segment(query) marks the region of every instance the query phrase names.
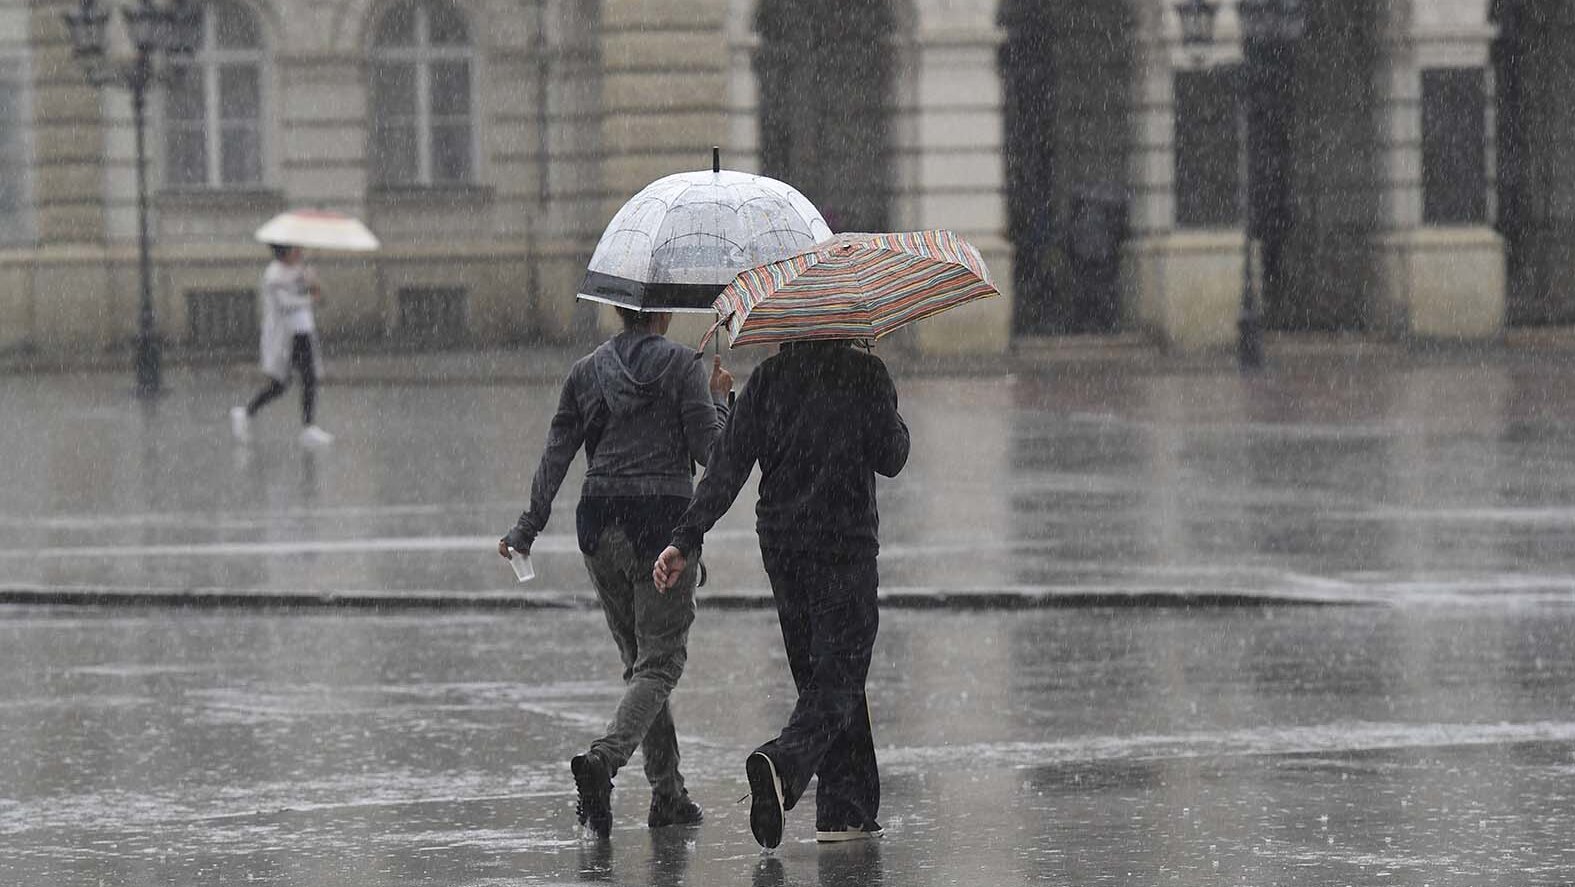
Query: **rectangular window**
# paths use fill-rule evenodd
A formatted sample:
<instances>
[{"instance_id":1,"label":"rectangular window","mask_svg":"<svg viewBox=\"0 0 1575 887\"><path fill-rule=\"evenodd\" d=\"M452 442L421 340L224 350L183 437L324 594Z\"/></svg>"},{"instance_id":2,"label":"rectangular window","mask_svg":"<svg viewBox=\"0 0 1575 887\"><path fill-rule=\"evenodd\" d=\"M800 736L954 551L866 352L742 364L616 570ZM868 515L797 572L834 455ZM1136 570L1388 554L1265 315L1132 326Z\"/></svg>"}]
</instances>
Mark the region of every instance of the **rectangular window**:
<instances>
[{"instance_id":1,"label":"rectangular window","mask_svg":"<svg viewBox=\"0 0 1575 887\"><path fill-rule=\"evenodd\" d=\"M439 61L430 65L431 137L432 179L436 182L464 182L470 180L472 143L470 125L471 104L470 97L470 67L467 61Z\"/></svg>"},{"instance_id":2,"label":"rectangular window","mask_svg":"<svg viewBox=\"0 0 1575 887\"><path fill-rule=\"evenodd\" d=\"M398 290L399 320L398 331L400 338L418 345L449 345L465 340L467 331L466 314L467 291L460 287L408 287Z\"/></svg>"},{"instance_id":3,"label":"rectangular window","mask_svg":"<svg viewBox=\"0 0 1575 887\"><path fill-rule=\"evenodd\" d=\"M208 177L208 150L205 128L204 74L201 68L193 66L179 67L164 90L164 112L166 132L165 153L165 180L172 185L204 185Z\"/></svg>"},{"instance_id":4,"label":"rectangular window","mask_svg":"<svg viewBox=\"0 0 1575 887\"><path fill-rule=\"evenodd\" d=\"M248 289L188 291L186 295L189 337L189 344L196 348L228 348L255 347L259 333L255 291Z\"/></svg>"},{"instance_id":5,"label":"rectangular window","mask_svg":"<svg viewBox=\"0 0 1575 887\"><path fill-rule=\"evenodd\" d=\"M29 118L26 71L21 63L13 59L0 59L0 244L22 243L32 239L32 223L30 181Z\"/></svg>"},{"instance_id":6,"label":"rectangular window","mask_svg":"<svg viewBox=\"0 0 1575 887\"><path fill-rule=\"evenodd\" d=\"M1487 222L1487 104L1485 71L1480 68L1440 68L1422 72L1422 174L1424 223L1430 225L1481 225Z\"/></svg>"},{"instance_id":7,"label":"rectangular window","mask_svg":"<svg viewBox=\"0 0 1575 887\"><path fill-rule=\"evenodd\" d=\"M1241 224L1241 149L1235 68L1177 72L1174 80L1175 144L1175 209L1177 226L1184 228L1233 227Z\"/></svg>"},{"instance_id":8,"label":"rectangular window","mask_svg":"<svg viewBox=\"0 0 1575 887\"><path fill-rule=\"evenodd\" d=\"M371 77L371 105L374 110L369 159L374 180L381 184L412 184L420 179L420 127L416 71L415 65L408 63L378 63L373 66Z\"/></svg>"},{"instance_id":9,"label":"rectangular window","mask_svg":"<svg viewBox=\"0 0 1575 887\"><path fill-rule=\"evenodd\" d=\"M252 64L223 65L219 69L221 182L225 185L253 185L261 182L260 116L261 112L260 70Z\"/></svg>"}]
</instances>

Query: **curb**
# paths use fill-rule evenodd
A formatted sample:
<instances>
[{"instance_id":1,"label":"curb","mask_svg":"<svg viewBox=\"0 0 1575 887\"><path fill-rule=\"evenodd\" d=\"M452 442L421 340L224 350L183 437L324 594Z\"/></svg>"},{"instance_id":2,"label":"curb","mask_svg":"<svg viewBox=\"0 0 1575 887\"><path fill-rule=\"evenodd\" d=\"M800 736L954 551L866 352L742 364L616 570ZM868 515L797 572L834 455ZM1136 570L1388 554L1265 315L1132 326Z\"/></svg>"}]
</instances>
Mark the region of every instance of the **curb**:
<instances>
[{"instance_id":1,"label":"curb","mask_svg":"<svg viewBox=\"0 0 1575 887\"><path fill-rule=\"evenodd\" d=\"M592 610L599 606L592 594L555 592L474 594L431 591L388 593L358 591L313 593L211 589L172 590L89 587L0 586L0 605L208 609L330 610L349 611L401 610L465 611ZM1012 611L1052 609L1208 609L1303 607L1370 605L1377 602L1352 598L1241 592L1149 589L1137 592L1013 589L934 590L881 593L880 604L887 609L973 611L997 610ZM697 597L700 608L735 611L773 609L775 600L767 593L702 594Z\"/></svg>"}]
</instances>

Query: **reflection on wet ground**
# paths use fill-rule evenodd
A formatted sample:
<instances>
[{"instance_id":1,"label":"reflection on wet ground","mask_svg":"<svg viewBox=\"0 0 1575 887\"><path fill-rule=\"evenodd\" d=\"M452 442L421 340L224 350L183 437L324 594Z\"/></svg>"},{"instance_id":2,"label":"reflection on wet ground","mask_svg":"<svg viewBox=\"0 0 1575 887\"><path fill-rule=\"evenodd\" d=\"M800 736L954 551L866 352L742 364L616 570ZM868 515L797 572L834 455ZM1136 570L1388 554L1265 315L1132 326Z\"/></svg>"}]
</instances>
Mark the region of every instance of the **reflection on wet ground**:
<instances>
[{"instance_id":1,"label":"reflection on wet ground","mask_svg":"<svg viewBox=\"0 0 1575 887\"><path fill-rule=\"evenodd\" d=\"M787 716L789 679L771 613L702 611L675 706L689 787L708 812L701 828L651 831L643 823L648 794L637 761L616 780L614 837L603 845L578 833L567 762L603 725L619 692L617 664L598 613L573 611L479 615L310 615L26 608L0 610L0 881L21 884L545 885L566 883L860 885L1069 884L1569 884L1575 874L1568 836L1575 833L1575 607L1522 602L1498 607L1329 608L991 613L893 611L885 614L870 685L882 766L885 837L875 844L817 847L809 806L791 812L784 848L764 859L748 833L741 760Z\"/></svg>"},{"instance_id":2,"label":"reflection on wet ground","mask_svg":"<svg viewBox=\"0 0 1575 887\"><path fill-rule=\"evenodd\" d=\"M650 832L638 767L620 776L614 840L602 846L577 834L565 763L604 723L619 692L616 662L596 612L286 614L251 611L0 608L0 884L815 884L1575 884L1575 507L1575 392L1562 365L1350 366L1325 362L1247 379L1226 373L1155 375L1070 366L1022 377L898 380L915 447L908 470L881 488L883 586L887 591L1096 595L1109 602L1149 595L1206 594L1384 605L1272 608L886 611L871 681L889 833L878 844L817 848L809 810L794 811L784 849L764 858L749 838L739 762L787 716L787 674L772 613L704 609L676 705L690 786L709 812L699 830ZM143 408L99 376L0 380L0 588L469 595L522 593L490 546L518 512L556 394L552 386L338 386L324 392L323 419L339 443L316 454L296 448L287 410L259 421L254 446L231 445L225 411L251 384L233 373L172 373L170 397ZM707 541L713 594L763 587L747 495ZM570 476L526 593L582 595L588 587L570 529L578 476Z\"/></svg>"},{"instance_id":3,"label":"reflection on wet ground","mask_svg":"<svg viewBox=\"0 0 1575 887\"><path fill-rule=\"evenodd\" d=\"M1016 377L900 378L902 409L914 433L914 455L901 477L881 485L884 582L889 591L1240 595L1323 600L1427 601L1565 597L1575 575L1575 392L1563 363L1397 367L1325 362L1244 379L1233 373L1146 374L1070 365ZM326 452L298 448L289 410L259 418L255 445L237 449L228 438L226 409L249 389L246 376L210 370L173 376L170 396L142 410L103 377L0 380L8 421L0 431L0 585L12 587L356 593L516 594L507 569L484 554L520 511L556 396L555 385L331 386L323 395L323 421L339 438ZM571 529L579 475L572 472L537 552L535 594L589 592ZM720 588L765 591L754 546L751 486L709 540L708 558Z\"/></svg>"}]
</instances>

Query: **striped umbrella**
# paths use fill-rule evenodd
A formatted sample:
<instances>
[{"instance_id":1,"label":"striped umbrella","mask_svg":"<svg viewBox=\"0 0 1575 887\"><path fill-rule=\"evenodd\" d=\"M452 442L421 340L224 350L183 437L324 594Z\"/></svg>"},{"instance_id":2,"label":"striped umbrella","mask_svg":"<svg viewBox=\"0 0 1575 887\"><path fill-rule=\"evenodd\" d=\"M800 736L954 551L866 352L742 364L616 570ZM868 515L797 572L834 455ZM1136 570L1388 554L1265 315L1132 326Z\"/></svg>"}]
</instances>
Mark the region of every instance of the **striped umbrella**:
<instances>
[{"instance_id":1,"label":"striped umbrella","mask_svg":"<svg viewBox=\"0 0 1575 887\"><path fill-rule=\"evenodd\" d=\"M929 230L920 232L837 235L806 252L744 271L717 297L713 306L720 317L711 332L726 325L733 347L808 339L878 339L905 325L976 299L999 295L977 249L950 231Z\"/></svg>"}]
</instances>

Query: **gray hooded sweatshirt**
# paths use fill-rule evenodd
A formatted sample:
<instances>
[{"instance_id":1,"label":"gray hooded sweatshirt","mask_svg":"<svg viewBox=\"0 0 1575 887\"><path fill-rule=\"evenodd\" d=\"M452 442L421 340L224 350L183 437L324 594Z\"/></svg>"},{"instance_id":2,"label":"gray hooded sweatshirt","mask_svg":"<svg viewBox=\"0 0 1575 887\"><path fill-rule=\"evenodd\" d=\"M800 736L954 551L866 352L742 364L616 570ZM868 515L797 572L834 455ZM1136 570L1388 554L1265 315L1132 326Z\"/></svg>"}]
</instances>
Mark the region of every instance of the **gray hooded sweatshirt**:
<instances>
[{"instance_id":1,"label":"gray hooded sweatshirt","mask_svg":"<svg viewBox=\"0 0 1575 887\"><path fill-rule=\"evenodd\" d=\"M579 448L586 448L588 466L582 490L582 511L586 500L691 499L695 464L705 465L713 444L728 419L728 404L711 396L707 364L697 352L653 333L625 330L573 365L561 391L559 405L550 426L546 448L533 478L529 506L508 538L515 548L527 548L547 524L554 499Z\"/></svg>"}]
</instances>

